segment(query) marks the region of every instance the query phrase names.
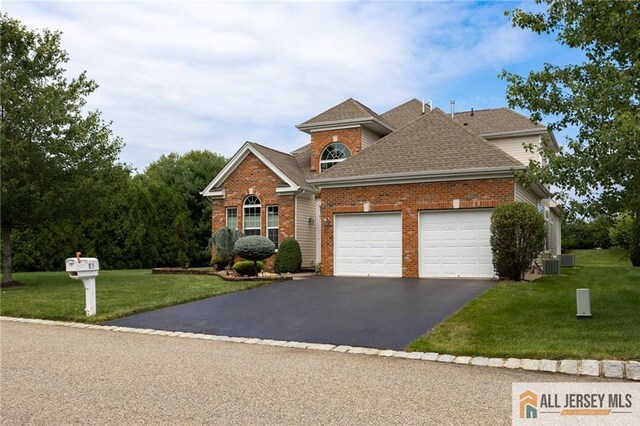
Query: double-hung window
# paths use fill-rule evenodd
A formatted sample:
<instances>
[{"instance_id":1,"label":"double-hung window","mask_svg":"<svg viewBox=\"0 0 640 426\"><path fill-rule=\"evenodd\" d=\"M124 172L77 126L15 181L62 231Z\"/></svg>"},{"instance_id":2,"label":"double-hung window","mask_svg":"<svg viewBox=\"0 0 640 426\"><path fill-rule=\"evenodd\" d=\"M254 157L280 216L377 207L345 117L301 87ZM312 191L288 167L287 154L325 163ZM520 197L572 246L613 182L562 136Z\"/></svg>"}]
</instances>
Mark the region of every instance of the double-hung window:
<instances>
[{"instance_id":1,"label":"double-hung window","mask_svg":"<svg viewBox=\"0 0 640 426\"><path fill-rule=\"evenodd\" d=\"M260 235L261 233L261 206L260 201L255 195L250 195L245 199L243 207L243 232L245 236Z\"/></svg>"},{"instance_id":2,"label":"double-hung window","mask_svg":"<svg viewBox=\"0 0 640 426\"><path fill-rule=\"evenodd\" d=\"M279 226L279 210L277 205L267 206L267 236L275 245L276 249L278 248Z\"/></svg>"},{"instance_id":3,"label":"double-hung window","mask_svg":"<svg viewBox=\"0 0 640 426\"><path fill-rule=\"evenodd\" d=\"M227 207L226 210L226 226L229 228L238 230L238 214L237 207Z\"/></svg>"}]
</instances>

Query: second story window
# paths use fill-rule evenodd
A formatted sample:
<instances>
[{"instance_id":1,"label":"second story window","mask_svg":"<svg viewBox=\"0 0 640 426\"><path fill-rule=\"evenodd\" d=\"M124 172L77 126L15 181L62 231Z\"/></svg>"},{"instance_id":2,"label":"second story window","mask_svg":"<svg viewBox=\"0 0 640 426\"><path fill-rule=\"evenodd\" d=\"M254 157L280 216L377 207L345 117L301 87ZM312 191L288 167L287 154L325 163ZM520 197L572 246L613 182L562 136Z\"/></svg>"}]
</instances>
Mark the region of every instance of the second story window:
<instances>
[{"instance_id":1,"label":"second story window","mask_svg":"<svg viewBox=\"0 0 640 426\"><path fill-rule=\"evenodd\" d=\"M345 160L351 156L351 153L347 146L339 142L333 142L326 147L323 151L320 158L320 172L324 171Z\"/></svg>"},{"instance_id":2,"label":"second story window","mask_svg":"<svg viewBox=\"0 0 640 426\"><path fill-rule=\"evenodd\" d=\"M245 236L257 235L261 235L261 206L260 201L255 195L250 195L245 199L243 209L243 232Z\"/></svg>"}]
</instances>

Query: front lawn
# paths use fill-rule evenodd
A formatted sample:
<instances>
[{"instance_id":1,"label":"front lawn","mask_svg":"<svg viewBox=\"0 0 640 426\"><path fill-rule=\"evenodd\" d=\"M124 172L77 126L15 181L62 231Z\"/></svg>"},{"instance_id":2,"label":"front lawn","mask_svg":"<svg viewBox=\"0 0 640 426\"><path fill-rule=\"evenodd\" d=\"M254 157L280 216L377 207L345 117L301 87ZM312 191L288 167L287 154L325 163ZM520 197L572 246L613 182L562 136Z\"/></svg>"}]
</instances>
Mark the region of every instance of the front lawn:
<instances>
[{"instance_id":1,"label":"front lawn","mask_svg":"<svg viewBox=\"0 0 640 426\"><path fill-rule=\"evenodd\" d=\"M247 289L267 284L259 281L225 281L216 276L153 274L148 270L119 270L117 271L101 271L96 281L97 315L89 318L84 314L85 302L85 291L81 281L69 279L67 272L49 272L15 273L14 280L25 283L25 287L10 287L1 289L0 305L0 314L6 316L91 322L98 322L204 298Z\"/></svg>"},{"instance_id":2,"label":"front lawn","mask_svg":"<svg viewBox=\"0 0 640 426\"><path fill-rule=\"evenodd\" d=\"M632 268L625 251L619 249L575 251L577 268L564 268L561 276L541 278L533 283L501 282L461 309L431 331L410 344L407 349L413 351L428 351L460 355L473 355L493 357L541 358L554 359L629 359L640 360L640 268ZM591 303L593 319L577 320L576 315L575 288L591 288Z\"/></svg>"}]
</instances>

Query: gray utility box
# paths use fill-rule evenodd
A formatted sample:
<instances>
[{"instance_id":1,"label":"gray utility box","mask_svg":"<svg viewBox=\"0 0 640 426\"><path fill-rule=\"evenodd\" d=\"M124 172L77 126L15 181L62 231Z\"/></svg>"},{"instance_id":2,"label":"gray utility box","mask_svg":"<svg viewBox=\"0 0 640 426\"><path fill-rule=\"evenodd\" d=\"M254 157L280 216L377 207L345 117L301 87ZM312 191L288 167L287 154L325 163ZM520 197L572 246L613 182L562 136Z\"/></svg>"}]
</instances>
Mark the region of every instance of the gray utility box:
<instances>
[{"instance_id":1,"label":"gray utility box","mask_svg":"<svg viewBox=\"0 0 640 426\"><path fill-rule=\"evenodd\" d=\"M583 289L576 289L577 311L577 315L578 319L590 318L592 317L591 313L590 298L590 290L582 288Z\"/></svg>"},{"instance_id":2,"label":"gray utility box","mask_svg":"<svg viewBox=\"0 0 640 426\"><path fill-rule=\"evenodd\" d=\"M549 259L543 259L543 271L544 275L561 275L561 260L558 258L551 258Z\"/></svg>"},{"instance_id":3,"label":"gray utility box","mask_svg":"<svg viewBox=\"0 0 640 426\"><path fill-rule=\"evenodd\" d=\"M573 268L575 265L575 255L573 254L562 254L560 255L561 261L561 267L565 268L565 267L569 268Z\"/></svg>"}]
</instances>

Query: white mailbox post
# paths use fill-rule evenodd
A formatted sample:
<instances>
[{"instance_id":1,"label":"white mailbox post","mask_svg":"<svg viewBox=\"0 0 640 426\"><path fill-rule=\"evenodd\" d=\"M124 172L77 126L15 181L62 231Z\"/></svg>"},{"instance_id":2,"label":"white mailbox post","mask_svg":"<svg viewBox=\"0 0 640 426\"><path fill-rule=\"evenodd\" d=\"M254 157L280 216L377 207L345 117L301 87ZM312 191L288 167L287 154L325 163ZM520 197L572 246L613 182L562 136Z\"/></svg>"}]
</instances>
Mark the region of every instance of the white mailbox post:
<instances>
[{"instance_id":1,"label":"white mailbox post","mask_svg":"<svg viewBox=\"0 0 640 426\"><path fill-rule=\"evenodd\" d=\"M99 261L95 258L78 257L75 257L66 259L66 270L69 274L70 278L82 280L85 289L86 303L85 311L87 316L92 316L96 314L96 302L95 279L98 275L99 271Z\"/></svg>"}]
</instances>

